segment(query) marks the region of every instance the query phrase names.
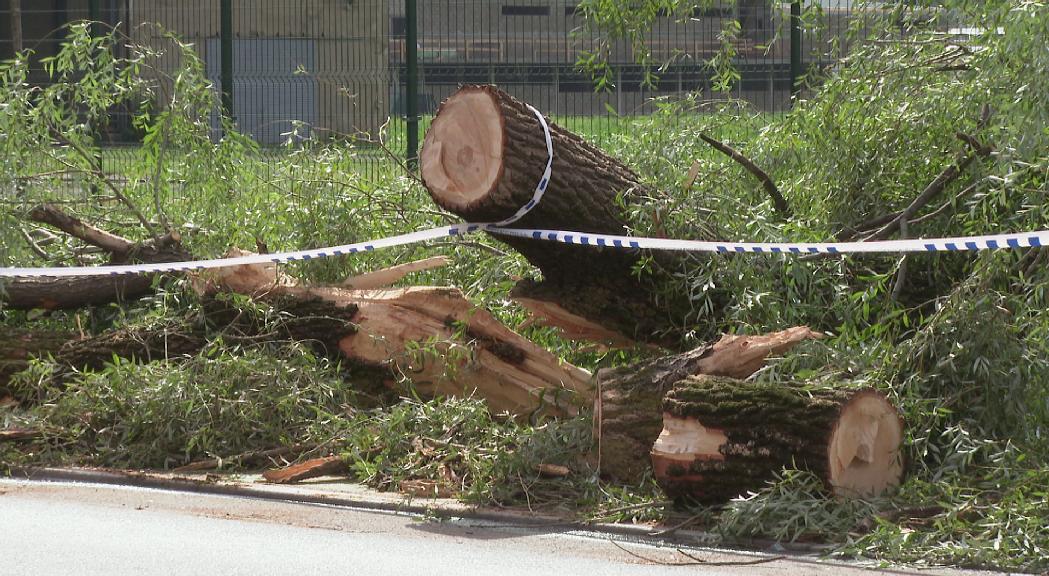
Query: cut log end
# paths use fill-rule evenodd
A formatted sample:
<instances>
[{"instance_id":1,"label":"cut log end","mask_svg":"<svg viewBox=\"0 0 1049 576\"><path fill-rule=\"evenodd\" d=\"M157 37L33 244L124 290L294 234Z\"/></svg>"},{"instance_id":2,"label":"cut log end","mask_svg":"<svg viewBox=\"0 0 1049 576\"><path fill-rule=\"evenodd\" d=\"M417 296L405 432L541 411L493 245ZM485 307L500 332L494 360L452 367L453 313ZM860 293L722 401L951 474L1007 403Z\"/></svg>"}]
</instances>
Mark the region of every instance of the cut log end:
<instances>
[{"instance_id":1,"label":"cut log end","mask_svg":"<svg viewBox=\"0 0 1049 576\"><path fill-rule=\"evenodd\" d=\"M487 196L497 184L502 173L505 132L503 120L498 103L490 91L480 86L464 87L444 102L426 135L420 156L421 176L426 186L439 204L454 211L470 209L471 205Z\"/></svg>"},{"instance_id":2,"label":"cut log end","mask_svg":"<svg viewBox=\"0 0 1049 576\"><path fill-rule=\"evenodd\" d=\"M900 451L904 425L892 403L878 391L826 389L812 390L745 382L729 378L704 376L689 378L675 385L664 401L663 428L651 451L654 476L670 497L688 498L707 503L719 503L764 486L783 466L809 470L823 480L829 492L842 497L875 497L900 484L905 468Z\"/></svg>"},{"instance_id":3,"label":"cut log end","mask_svg":"<svg viewBox=\"0 0 1049 576\"><path fill-rule=\"evenodd\" d=\"M829 481L834 492L841 496L876 496L899 484L903 474L903 461L899 450L903 437L903 425L896 409L882 394L872 391L864 391L855 395L843 408L829 443Z\"/></svg>"}]
</instances>

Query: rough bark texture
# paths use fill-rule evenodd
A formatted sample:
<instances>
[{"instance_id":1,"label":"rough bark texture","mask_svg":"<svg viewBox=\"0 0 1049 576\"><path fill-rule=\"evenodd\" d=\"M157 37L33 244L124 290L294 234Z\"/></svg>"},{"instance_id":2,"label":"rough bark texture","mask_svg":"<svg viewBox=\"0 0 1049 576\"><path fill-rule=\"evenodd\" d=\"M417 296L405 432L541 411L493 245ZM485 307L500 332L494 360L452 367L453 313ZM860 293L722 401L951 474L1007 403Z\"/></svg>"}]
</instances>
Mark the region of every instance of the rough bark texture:
<instances>
[{"instance_id":1,"label":"rough bark texture","mask_svg":"<svg viewBox=\"0 0 1049 576\"><path fill-rule=\"evenodd\" d=\"M715 344L704 346L688 352L664 357L646 363L603 371L598 374L600 398L595 404L595 425L600 427L598 433L601 472L606 476L628 482L637 481L649 468L651 448L663 428L662 405L664 394L676 383L694 374L708 374L744 378L760 369L769 354L781 354L804 340L818 338L819 334L806 327L795 327L780 332L754 336L727 335Z\"/></svg>"},{"instance_id":2,"label":"rough bark texture","mask_svg":"<svg viewBox=\"0 0 1049 576\"><path fill-rule=\"evenodd\" d=\"M409 382L420 393L459 396L475 395L485 399L492 411L524 416L539 410L553 416L575 414L581 405L593 397L589 372L561 361L554 355L504 326L486 311L475 306L455 288L418 287L384 290L350 290L338 287L301 287L266 264L219 269L211 278L210 285L267 299L282 297L303 300L315 299L342 307L356 307L352 319L355 330L339 337L336 346L346 358L358 364L387 370ZM391 379L388 384L401 390L403 383Z\"/></svg>"},{"instance_id":3,"label":"rough bark texture","mask_svg":"<svg viewBox=\"0 0 1049 576\"><path fill-rule=\"evenodd\" d=\"M12 309L71 309L135 299L151 292L156 274L113 276L106 275L77 277L10 278L0 281L0 306ZM158 238L136 243L92 226L47 203L31 209L29 216L31 220L56 228L72 236L109 252L110 264L175 262L193 259L182 246L177 233L168 233Z\"/></svg>"},{"instance_id":4,"label":"rough bark texture","mask_svg":"<svg viewBox=\"0 0 1049 576\"><path fill-rule=\"evenodd\" d=\"M752 490L758 490L785 466L810 470L832 487L830 443L843 411L850 403L867 394L878 395L874 390L804 389L788 385L746 382L732 378L695 375L675 384L662 403L667 417L698 421L711 435L719 438L713 451L703 451L698 458L690 461L669 459L653 450L653 466L657 480L670 497L688 497L704 503L721 503Z\"/></svg>"},{"instance_id":5,"label":"rough bark texture","mask_svg":"<svg viewBox=\"0 0 1049 576\"><path fill-rule=\"evenodd\" d=\"M25 369L30 359L34 357L39 357L54 353L65 343L76 338L76 334L65 331L16 329L5 327L0 327L0 398L10 392L7 388L10 377L15 373Z\"/></svg>"},{"instance_id":6,"label":"rough bark texture","mask_svg":"<svg viewBox=\"0 0 1049 576\"><path fill-rule=\"evenodd\" d=\"M496 236L499 240L511 246L542 271L543 282L522 281L513 291L513 296L557 303L568 311L595 322L632 340L660 341L668 323L667 302L656 305L652 287L638 280L631 270L640 257L639 251L574 245ZM512 227L571 230L586 233L626 234L628 222L621 205L634 203L644 190L638 176L626 166L575 135L551 122L554 156L551 180L542 201ZM490 222L507 218L530 201L545 167L547 154L542 126L525 104L492 86L466 86L450 98L479 91L488 95L498 107L503 126L502 165L498 180L488 194L464 208L451 202L430 182L424 181L436 203L471 222ZM428 149L437 145L432 129L423 146L423 155L438 153ZM435 123L442 117L439 109Z\"/></svg>"},{"instance_id":7,"label":"rough bark texture","mask_svg":"<svg viewBox=\"0 0 1049 576\"><path fill-rule=\"evenodd\" d=\"M131 275L118 277L102 276L60 278L17 278L5 280L0 291L0 305L12 309L69 309L132 300L151 292L153 277L145 275Z\"/></svg>"}]
</instances>

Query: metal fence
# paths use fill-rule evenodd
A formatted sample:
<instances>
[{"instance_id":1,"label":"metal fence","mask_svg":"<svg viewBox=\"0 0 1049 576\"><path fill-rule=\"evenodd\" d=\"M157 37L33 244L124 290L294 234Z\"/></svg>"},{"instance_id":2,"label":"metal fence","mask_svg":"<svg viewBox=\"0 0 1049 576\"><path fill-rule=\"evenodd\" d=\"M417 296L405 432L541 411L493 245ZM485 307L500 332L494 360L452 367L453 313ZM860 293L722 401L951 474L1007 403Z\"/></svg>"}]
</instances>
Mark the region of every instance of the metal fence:
<instances>
[{"instance_id":1,"label":"metal fence","mask_svg":"<svg viewBox=\"0 0 1049 576\"><path fill-rule=\"evenodd\" d=\"M848 50L847 28L871 9L851 0L780 2L768 0L729 0L705 4L688 15L661 15L645 39L654 61L662 65L655 86L648 85L629 45L621 41L602 48L600 33L587 26L574 0L180 0L31 0L15 15L7 5L0 12L0 57L10 56L17 42L14 24L20 24L21 47L34 49L37 58L55 53L61 44L64 25L85 18L117 26L134 41L164 48L166 29L194 45L239 127L264 145L277 145L290 137L354 137L365 143L384 137L390 149L410 157L420 134L440 101L464 83L495 83L596 141L614 132L623 118L652 112L654 99L674 99L690 93L705 98L725 97L712 91L713 71L706 61L729 42L740 77L728 95L751 103L758 110L777 113L790 107L792 87L810 66L827 64ZM605 49L613 79L605 90L596 90L592 74L576 65L581 53ZM104 136L106 144L129 143L133 136L117 118ZM738 33L728 41L719 34L732 22L739 22ZM172 57L163 64L176 70L180 63ZM42 69L33 80L47 82Z\"/></svg>"}]
</instances>

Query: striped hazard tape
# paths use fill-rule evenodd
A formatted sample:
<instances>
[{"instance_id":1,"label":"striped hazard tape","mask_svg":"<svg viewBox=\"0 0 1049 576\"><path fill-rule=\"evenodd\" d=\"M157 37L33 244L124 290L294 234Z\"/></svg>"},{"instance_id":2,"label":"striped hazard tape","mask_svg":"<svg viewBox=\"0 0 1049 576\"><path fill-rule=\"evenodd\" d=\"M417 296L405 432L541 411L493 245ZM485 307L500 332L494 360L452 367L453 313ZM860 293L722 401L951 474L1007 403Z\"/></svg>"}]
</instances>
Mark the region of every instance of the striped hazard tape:
<instances>
[{"instance_id":1,"label":"striped hazard tape","mask_svg":"<svg viewBox=\"0 0 1049 576\"><path fill-rule=\"evenodd\" d=\"M251 264L287 263L354 254L442 238L463 236L483 231L501 235L595 247L686 251L720 253L781 254L787 255L810 254L885 253L974 251L1049 246L1049 230L1035 232L925 239L832 243L790 243L718 242L597 234L568 231L502 228L492 224L462 224L441 227L353 244L306 250L183 262L108 266L32 268L0 268L0 277L66 277L190 271Z\"/></svg>"},{"instance_id":2,"label":"striped hazard tape","mask_svg":"<svg viewBox=\"0 0 1049 576\"><path fill-rule=\"evenodd\" d=\"M620 249L645 249L720 253L819 254L974 251L1049 246L1049 230L1032 232L944 238L830 243L776 243L701 241L599 234L572 231L507 228L539 204L551 179L554 152L549 125L540 111L528 106L539 120L544 132L548 156L545 168L531 199L511 217L495 223L471 223L446 226L346 245L306 250L170 263L74 267L0 267L0 277L54 277L95 276L189 271L253 264L287 263L354 254L448 237L463 236L483 231L499 235L587 246Z\"/></svg>"}]
</instances>

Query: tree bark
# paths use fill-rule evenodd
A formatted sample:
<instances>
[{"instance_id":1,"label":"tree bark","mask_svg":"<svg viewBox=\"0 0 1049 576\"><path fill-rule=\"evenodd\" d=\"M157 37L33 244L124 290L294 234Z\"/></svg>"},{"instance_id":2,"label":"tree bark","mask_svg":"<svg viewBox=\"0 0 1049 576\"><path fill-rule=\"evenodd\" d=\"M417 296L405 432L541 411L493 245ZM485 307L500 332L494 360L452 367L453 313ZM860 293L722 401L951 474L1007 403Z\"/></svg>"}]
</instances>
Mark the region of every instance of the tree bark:
<instances>
[{"instance_id":1,"label":"tree bark","mask_svg":"<svg viewBox=\"0 0 1049 576\"><path fill-rule=\"evenodd\" d=\"M821 336L806 327L795 327L780 332L754 336L725 335L719 342L684 353L660 358L645 363L602 371L597 376L599 396L595 404L595 423L601 473L607 477L630 483L637 482L649 468L650 460L649 454L663 427L663 396L674 384L692 375L706 374L744 378L760 369L769 355L784 353L800 342Z\"/></svg>"},{"instance_id":2,"label":"tree bark","mask_svg":"<svg viewBox=\"0 0 1049 576\"><path fill-rule=\"evenodd\" d=\"M345 358L357 365L379 369L385 376L385 384L404 393L406 386L425 395L476 395L485 399L493 413L507 412L524 417L538 411L551 416L573 415L593 398L590 373L565 362L504 326L486 311L471 304L457 288L417 287L386 290L350 290L338 287L300 287L270 264L225 268L197 278L196 287L204 294L202 314L163 326L133 327L62 343L54 342L47 349L59 364L76 369L98 369L115 356L143 361L175 360L196 354L219 333L225 341L249 344L286 340L313 342L327 355ZM274 307L271 315L246 313L210 296L221 290L253 295ZM12 352L13 368L24 367L25 358L34 352ZM0 348L0 361L7 353Z\"/></svg>"},{"instance_id":3,"label":"tree bark","mask_svg":"<svg viewBox=\"0 0 1049 576\"><path fill-rule=\"evenodd\" d=\"M335 345L344 357L357 364L389 370L394 376L389 385L403 391L407 382L416 391L426 395L477 396L484 398L493 413L507 412L523 417L538 411L552 416L575 415L580 407L593 398L590 373L560 360L554 355L504 326L488 312L473 305L456 288L418 287L383 290L353 290L330 286L302 287L269 265L252 265L220 269L212 274L202 290L224 289L269 299L279 297L302 300L317 300L342 307L354 307L353 332L340 334Z\"/></svg>"},{"instance_id":4,"label":"tree bark","mask_svg":"<svg viewBox=\"0 0 1049 576\"><path fill-rule=\"evenodd\" d=\"M13 374L26 368L31 358L54 353L64 344L76 338L76 334L71 332L54 330L32 330L3 327L0 331L0 397L8 393L7 386L10 378Z\"/></svg>"},{"instance_id":5,"label":"tree bark","mask_svg":"<svg viewBox=\"0 0 1049 576\"><path fill-rule=\"evenodd\" d=\"M152 292L156 274L111 276L103 273L97 276L13 278L0 281L0 306L11 309L71 309L131 300ZM132 262L152 263L173 262L192 259L190 254L182 248L179 235L172 232L153 240L135 242L91 226L51 205L43 204L32 209L29 213L30 220L51 226L85 242L103 249L111 255L110 264L122 264Z\"/></svg>"},{"instance_id":6,"label":"tree bark","mask_svg":"<svg viewBox=\"0 0 1049 576\"><path fill-rule=\"evenodd\" d=\"M495 222L512 216L531 200L547 162L547 150L540 121L525 104L492 86L466 86L443 103L424 141L421 156L421 176L435 203L471 222ZM514 289L512 297L553 304L620 335L621 339L665 343L674 340L665 333L674 315L671 302L656 300L655 287L632 272L642 254L638 251L495 236L515 249L542 272L543 281L521 281ZM646 193L638 176L626 166L558 125L549 123L554 151L551 180L541 201L512 227L569 230L584 233L627 234L630 227L626 209Z\"/></svg>"},{"instance_id":7,"label":"tree bark","mask_svg":"<svg viewBox=\"0 0 1049 576\"><path fill-rule=\"evenodd\" d=\"M783 467L806 469L816 474L835 495L874 496L899 483L904 469L899 451L904 428L896 408L881 394L873 390L833 389L807 389L788 385L746 382L727 377L695 376L676 383L663 400L664 427L651 452L654 475L669 497L688 498L707 504L720 503L761 488Z\"/></svg>"}]
</instances>

